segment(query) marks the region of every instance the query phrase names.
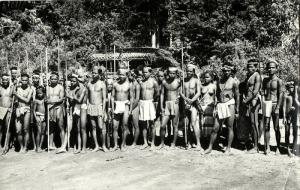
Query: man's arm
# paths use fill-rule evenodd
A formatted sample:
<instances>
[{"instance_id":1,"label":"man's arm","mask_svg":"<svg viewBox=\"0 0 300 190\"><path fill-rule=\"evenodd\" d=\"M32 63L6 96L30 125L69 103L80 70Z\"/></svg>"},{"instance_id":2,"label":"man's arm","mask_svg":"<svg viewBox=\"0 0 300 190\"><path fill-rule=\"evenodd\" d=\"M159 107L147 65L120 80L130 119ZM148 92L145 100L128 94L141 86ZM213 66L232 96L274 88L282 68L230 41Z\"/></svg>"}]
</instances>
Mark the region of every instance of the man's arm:
<instances>
[{"instance_id":1,"label":"man's arm","mask_svg":"<svg viewBox=\"0 0 300 190\"><path fill-rule=\"evenodd\" d=\"M84 87L79 98L75 97L77 96L73 97L73 99L75 102L76 103L81 104L83 100L84 96L85 98L86 92L85 88Z\"/></svg>"},{"instance_id":2,"label":"man's arm","mask_svg":"<svg viewBox=\"0 0 300 190\"><path fill-rule=\"evenodd\" d=\"M37 105L36 100L33 100L33 113L35 120L37 118L36 113L36 103Z\"/></svg>"},{"instance_id":3,"label":"man's arm","mask_svg":"<svg viewBox=\"0 0 300 190\"><path fill-rule=\"evenodd\" d=\"M235 104L236 108L235 108L236 110L236 114L239 114L239 104L240 104L239 100L240 98L238 84L235 82L234 81L233 88L235 100Z\"/></svg>"},{"instance_id":4,"label":"man's arm","mask_svg":"<svg viewBox=\"0 0 300 190\"><path fill-rule=\"evenodd\" d=\"M129 83L130 88L128 89L130 90L129 93L130 97L129 95L130 99L130 108L129 113L132 114L134 99L135 99L133 95L134 95L134 93L133 84L131 83Z\"/></svg>"},{"instance_id":5,"label":"man's arm","mask_svg":"<svg viewBox=\"0 0 300 190\"><path fill-rule=\"evenodd\" d=\"M107 92L106 85L103 81L102 86L102 98L103 102L102 100L103 104L102 102L103 106L103 113L107 112L106 111L106 105L107 97L106 96Z\"/></svg>"},{"instance_id":6,"label":"man's arm","mask_svg":"<svg viewBox=\"0 0 300 190\"><path fill-rule=\"evenodd\" d=\"M112 93L111 98L112 114L113 112L114 114L114 104L115 90L115 83L113 83Z\"/></svg>"},{"instance_id":7,"label":"man's arm","mask_svg":"<svg viewBox=\"0 0 300 190\"><path fill-rule=\"evenodd\" d=\"M153 96L154 102L158 103L159 97L159 86L156 80L153 79L154 84L153 82L154 86L154 98Z\"/></svg>"},{"instance_id":8,"label":"man's arm","mask_svg":"<svg viewBox=\"0 0 300 190\"><path fill-rule=\"evenodd\" d=\"M15 92L15 96L19 99L26 103L26 104L30 103L32 95L32 90L29 86L29 92L27 96L27 97L20 96L17 92Z\"/></svg>"},{"instance_id":9,"label":"man's arm","mask_svg":"<svg viewBox=\"0 0 300 190\"><path fill-rule=\"evenodd\" d=\"M164 87L165 89L164 84L165 83L163 80L161 90L160 101L160 105L163 112L164 106L163 107L164 100L164 95L165 91Z\"/></svg>"},{"instance_id":10,"label":"man's arm","mask_svg":"<svg viewBox=\"0 0 300 190\"><path fill-rule=\"evenodd\" d=\"M135 109L138 105L140 97L140 90L141 88L139 83L137 83L137 85L135 87L135 95L133 105L133 109Z\"/></svg>"},{"instance_id":11,"label":"man's arm","mask_svg":"<svg viewBox=\"0 0 300 190\"><path fill-rule=\"evenodd\" d=\"M191 100L191 103L195 102L200 96L201 94L201 88L200 81L198 80L196 80L196 88L197 92Z\"/></svg>"},{"instance_id":12,"label":"man's arm","mask_svg":"<svg viewBox=\"0 0 300 190\"><path fill-rule=\"evenodd\" d=\"M279 110L282 102L283 96L283 91L282 87L283 89L282 81L280 78L278 81L278 85L277 89L278 87L278 93L277 91L279 99L278 100L276 107L275 113L279 114Z\"/></svg>"},{"instance_id":13,"label":"man's arm","mask_svg":"<svg viewBox=\"0 0 300 190\"><path fill-rule=\"evenodd\" d=\"M286 120L285 121L286 117L286 110L287 112L286 107L286 96L287 95L283 94L283 124L285 124Z\"/></svg>"},{"instance_id":14,"label":"man's arm","mask_svg":"<svg viewBox=\"0 0 300 190\"><path fill-rule=\"evenodd\" d=\"M255 79L254 88L252 94L245 99L244 101L246 104L250 102L254 97L256 97L260 90L261 82L261 77L258 75L257 74L255 78L254 81Z\"/></svg>"}]
</instances>

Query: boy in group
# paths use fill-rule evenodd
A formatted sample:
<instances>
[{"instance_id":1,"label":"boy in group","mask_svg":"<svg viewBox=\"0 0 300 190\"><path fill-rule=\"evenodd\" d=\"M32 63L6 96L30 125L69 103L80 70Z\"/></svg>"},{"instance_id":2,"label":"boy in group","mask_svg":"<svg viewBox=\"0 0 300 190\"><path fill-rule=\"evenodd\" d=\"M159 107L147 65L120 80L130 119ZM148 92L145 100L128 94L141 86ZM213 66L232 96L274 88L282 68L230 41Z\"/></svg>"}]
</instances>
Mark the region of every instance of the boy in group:
<instances>
[{"instance_id":1,"label":"boy in group","mask_svg":"<svg viewBox=\"0 0 300 190\"><path fill-rule=\"evenodd\" d=\"M44 139L45 131L46 127L45 114L45 92L44 87L40 86L35 88L36 92L35 98L33 102L33 113L36 123L37 128L36 141L36 147L35 151L39 153L40 152L42 151L42 146Z\"/></svg>"},{"instance_id":2,"label":"boy in group","mask_svg":"<svg viewBox=\"0 0 300 190\"><path fill-rule=\"evenodd\" d=\"M280 140L281 136L279 126L279 112L280 106L282 102L283 93L282 88L282 80L276 76L278 65L276 61L269 61L266 66L269 76L265 78L264 78L262 86L263 93L262 102L263 100L262 110L264 118L264 127L265 153L266 155L270 153L270 144L269 146L270 138L270 120L272 116L272 118L275 134L277 146L276 154L281 152L280 151Z\"/></svg>"},{"instance_id":3,"label":"boy in group","mask_svg":"<svg viewBox=\"0 0 300 190\"><path fill-rule=\"evenodd\" d=\"M139 120L141 121L143 128L143 135L144 143L141 149L145 149L148 145L147 136L147 130L152 128L152 133L151 131L152 137L151 148L153 149L155 145L154 146L155 132L154 121L156 117L156 111L158 96L159 96L158 91L158 84L156 80L150 77L152 70L150 67L144 67L143 70L143 78L141 82L141 96L139 108Z\"/></svg>"},{"instance_id":4,"label":"boy in group","mask_svg":"<svg viewBox=\"0 0 300 190\"><path fill-rule=\"evenodd\" d=\"M233 65L228 63L223 65L222 70L223 74L221 77L219 82L217 82L217 90L216 94L217 100L217 106L216 108L217 116L214 123L214 128L211 134L209 148L203 153L207 154L211 152L212 148L217 136L220 126L225 124L228 129L228 140L227 147L224 154L229 154L231 150L231 146L234 136L233 130L234 120L238 118L239 108L239 89L236 80L232 78L231 73L233 69Z\"/></svg>"},{"instance_id":5,"label":"boy in group","mask_svg":"<svg viewBox=\"0 0 300 190\"><path fill-rule=\"evenodd\" d=\"M286 84L287 92L284 94L283 99L283 122L285 125L285 139L286 147L288 152L288 156L291 157L295 154L297 142L298 135L299 119L299 105L297 104L298 100L297 101L298 97L296 86L294 81L288 81ZM293 133L293 141L292 152L289 147L290 141L290 129L292 125Z\"/></svg>"}]
</instances>

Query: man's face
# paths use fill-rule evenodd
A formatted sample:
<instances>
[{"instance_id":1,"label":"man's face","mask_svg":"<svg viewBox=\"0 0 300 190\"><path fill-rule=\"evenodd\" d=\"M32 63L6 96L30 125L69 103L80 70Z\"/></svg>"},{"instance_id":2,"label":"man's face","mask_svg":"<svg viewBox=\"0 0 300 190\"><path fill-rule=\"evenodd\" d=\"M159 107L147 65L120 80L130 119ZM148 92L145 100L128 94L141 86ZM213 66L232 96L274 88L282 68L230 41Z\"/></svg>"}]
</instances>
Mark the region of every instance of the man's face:
<instances>
[{"instance_id":1,"label":"man's face","mask_svg":"<svg viewBox=\"0 0 300 190\"><path fill-rule=\"evenodd\" d=\"M125 81L126 79L126 71L122 69L120 69L119 72L118 76L119 74L119 80L121 81Z\"/></svg>"},{"instance_id":2,"label":"man's face","mask_svg":"<svg viewBox=\"0 0 300 190\"><path fill-rule=\"evenodd\" d=\"M16 79L18 74L17 70L13 70L15 69L11 70L11 73L12 79Z\"/></svg>"},{"instance_id":3,"label":"man's face","mask_svg":"<svg viewBox=\"0 0 300 190\"><path fill-rule=\"evenodd\" d=\"M164 79L164 73L161 71L159 71L158 75L158 79L161 83Z\"/></svg>"},{"instance_id":4,"label":"man's face","mask_svg":"<svg viewBox=\"0 0 300 190\"><path fill-rule=\"evenodd\" d=\"M73 77L73 79L72 77L70 81L71 83L71 87L73 88L77 86L77 79Z\"/></svg>"},{"instance_id":5,"label":"man's face","mask_svg":"<svg viewBox=\"0 0 300 190\"><path fill-rule=\"evenodd\" d=\"M146 79L148 79L150 76L149 68L144 68L143 71L143 77Z\"/></svg>"},{"instance_id":6,"label":"man's face","mask_svg":"<svg viewBox=\"0 0 300 190\"><path fill-rule=\"evenodd\" d=\"M92 73L92 77L94 81L95 80L99 78L98 70L97 69L93 69Z\"/></svg>"},{"instance_id":7,"label":"man's face","mask_svg":"<svg viewBox=\"0 0 300 190\"><path fill-rule=\"evenodd\" d=\"M56 85L58 84L58 76L56 75L51 75L50 79L51 85L55 86Z\"/></svg>"},{"instance_id":8,"label":"man's face","mask_svg":"<svg viewBox=\"0 0 300 190\"><path fill-rule=\"evenodd\" d=\"M32 77L32 81L34 85L38 85L39 83L39 76L37 75L33 75Z\"/></svg>"},{"instance_id":9,"label":"man's face","mask_svg":"<svg viewBox=\"0 0 300 190\"><path fill-rule=\"evenodd\" d=\"M275 63L269 63L267 68L269 75L274 75L275 74L277 70L276 65Z\"/></svg>"},{"instance_id":10,"label":"man's face","mask_svg":"<svg viewBox=\"0 0 300 190\"><path fill-rule=\"evenodd\" d=\"M134 75L135 75L133 71L130 71L128 77L128 79L132 81L133 79L134 81Z\"/></svg>"},{"instance_id":11,"label":"man's face","mask_svg":"<svg viewBox=\"0 0 300 190\"><path fill-rule=\"evenodd\" d=\"M170 79L174 79L176 75L176 71L170 71L170 69L168 74Z\"/></svg>"},{"instance_id":12,"label":"man's face","mask_svg":"<svg viewBox=\"0 0 300 190\"><path fill-rule=\"evenodd\" d=\"M290 94L294 93L294 85L290 85L288 88L289 93L292 93Z\"/></svg>"},{"instance_id":13,"label":"man's face","mask_svg":"<svg viewBox=\"0 0 300 190\"><path fill-rule=\"evenodd\" d=\"M186 74L188 78L192 77L194 72L194 69L190 67L189 66L186 70Z\"/></svg>"},{"instance_id":14,"label":"man's face","mask_svg":"<svg viewBox=\"0 0 300 190\"><path fill-rule=\"evenodd\" d=\"M248 64L247 67L247 69L248 73L252 74L253 73L256 71L256 67L252 64Z\"/></svg>"},{"instance_id":15,"label":"man's face","mask_svg":"<svg viewBox=\"0 0 300 190\"><path fill-rule=\"evenodd\" d=\"M212 80L212 78L209 73L206 73L204 76L204 82L207 84L211 82Z\"/></svg>"},{"instance_id":16,"label":"man's face","mask_svg":"<svg viewBox=\"0 0 300 190\"><path fill-rule=\"evenodd\" d=\"M9 86L10 81L9 78L10 77L4 76L2 78L2 85L5 86Z\"/></svg>"},{"instance_id":17,"label":"man's face","mask_svg":"<svg viewBox=\"0 0 300 190\"><path fill-rule=\"evenodd\" d=\"M24 76L22 77L21 78L21 82L22 86L27 86L28 82L28 77Z\"/></svg>"},{"instance_id":18,"label":"man's face","mask_svg":"<svg viewBox=\"0 0 300 190\"><path fill-rule=\"evenodd\" d=\"M223 76L227 78L231 75L231 70L229 69L223 69Z\"/></svg>"}]
</instances>

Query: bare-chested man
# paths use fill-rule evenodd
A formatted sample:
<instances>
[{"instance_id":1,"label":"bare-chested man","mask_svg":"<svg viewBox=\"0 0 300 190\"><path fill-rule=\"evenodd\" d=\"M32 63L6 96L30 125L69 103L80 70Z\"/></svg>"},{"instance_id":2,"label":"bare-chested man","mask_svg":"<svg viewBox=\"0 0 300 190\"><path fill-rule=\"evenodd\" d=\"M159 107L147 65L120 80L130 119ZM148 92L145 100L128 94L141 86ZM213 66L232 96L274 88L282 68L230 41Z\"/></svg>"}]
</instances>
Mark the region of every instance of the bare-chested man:
<instances>
[{"instance_id":1,"label":"bare-chested man","mask_svg":"<svg viewBox=\"0 0 300 190\"><path fill-rule=\"evenodd\" d=\"M233 66L229 64L224 64L222 70L223 74L219 82L217 82L217 91L216 95L217 99L217 106L216 108L217 116L214 123L214 128L211 135L210 142L208 149L203 153L207 154L211 152L212 148L217 136L220 127L224 124L228 127L228 142L227 147L225 151L226 154L230 153L231 149L231 145L234 137L233 128L235 118L238 118L239 108L239 90L236 81L232 78L231 74Z\"/></svg>"},{"instance_id":2,"label":"bare-chested man","mask_svg":"<svg viewBox=\"0 0 300 190\"><path fill-rule=\"evenodd\" d=\"M105 113L106 107L106 86L105 82L100 80L99 78L99 74L103 72L96 66L93 69L92 74L92 78L91 82L87 85L88 91L88 116L89 114L91 124L93 129L92 134L94 140L95 146L93 152L100 150L96 131L97 123L101 131L102 137L102 149L105 153L106 152L108 151L106 147L106 126L104 122L106 117Z\"/></svg>"},{"instance_id":3,"label":"bare-chested man","mask_svg":"<svg viewBox=\"0 0 300 190\"><path fill-rule=\"evenodd\" d=\"M170 67L168 70L168 78L163 81L160 99L160 106L161 104L163 118L162 119L162 124L160 132L161 139L161 143L158 148L160 149L164 147L165 145L164 141L165 137L165 132L167 124L170 119L172 119L172 123L174 132L173 142L171 144L171 148L175 148L175 146L177 139L178 134L179 112L179 97L180 97L179 93L181 89L180 79L176 79L177 73L177 68L175 67Z\"/></svg>"},{"instance_id":4,"label":"bare-chested man","mask_svg":"<svg viewBox=\"0 0 300 190\"><path fill-rule=\"evenodd\" d=\"M186 117L188 120L188 122L193 130L196 140L196 150L201 151L202 151L201 145L200 142L200 134L199 119L198 121L199 116L198 111L196 107L196 102L198 99L201 93L200 88L200 82L197 78L193 77L195 76L195 66L190 64L186 66L186 77L184 80L184 89L183 93L179 93L184 100ZM192 138L188 138L188 142L190 139ZM190 142L187 143L190 144Z\"/></svg>"},{"instance_id":5,"label":"bare-chested man","mask_svg":"<svg viewBox=\"0 0 300 190\"><path fill-rule=\"evenodd\" d=\"M143 70L143 74L144 78L141 82L141 96L139 108L139 119L143 124L143 135L144 143L142 147L140 148L142 149L146 148L148 146L147 135L147 125L149 125L149 129L152 129L152 137L151 148L153 149L155 145L154 146L155 132L154 121L156 117L156 106L157 108L159 94L158 93L158 84L156 80L150 77L152 71L150 67L144 67Z\"/></svg>"},{"instance_id":6,"label":"bare-chested man","mask_svg":"<svg viewBox=\"0 0 300 190\"><path fill-rule=\"evenodd\" d=\"M28 148L29 136L30 113L30 109L32 93L32 90L28 83L29 83L29 75L25 73L21 73L21 87L19 88L15 88L13 93L15 96L18 103L18 105L16 109L16 121L15 119L16 125L16 132L18 136L18 141L21 147L20 152L24 153L27 152Z\"/></svg>"},{"instance_id":7,"label":"bare-chested man","mask_svg":"<svg viewBox=\"0 0 300 190\"><path fill-rule=\"evenodd\" d=\"M134 129L134 140L132 146L131 144L131 148L134 148L136 145L140 134L139 123L139 109L140 91L140 85L138 81L134 78L138 77L138 72L130 71L130 74L128 75L128 79L130 82L133 89L133 95L134 97L132 111L132 122Z\"/></svg>"},{"instance_id":8,"label":"bare-chested man","mask_svg":"<svg viewBox=\"0 0 300 190\"><path fill-rule=\"evenodd\" d=\"M292 157L296 152L297 140L298 136L299 118L299 109L298 100L297 87L294 81L292 80L291 80L286 83L287 92L284 94L283 101L283 122L285 125L285 141L288 154L289 157ZM289 147L290 141L290 130L291 126L293 130L293 141L292 152Z\"/></svg>"},{"instance_id":9,"label":"bare-chested man","mask_svg":"<svg viewBox=\"0 0 300 190\"><path fill-rule=\"evenodd\" d=\"M257 71L257 67L258 63L256 59L251 59L248 61L247 68L248 72L247 77L245 81L246 87L246 95L244 99L243 98L243 102L247 107L247 116L250 117L254 148L248 152L252 153L259 152L258 147L259 128L258 117L258 111L260 103L258 96L261 86L261 78L258 72Z\"/></svg>"},{"instance_id":10,"label":"bare-chested man","mask_svg":"<svg viewBox=\"0 0 300 190\"><path fill-rule=\"evenodd\" d=\"M114 106L113 109L113 120L114 130L113 134L114 142L114 146L111 151L115 151L117 149L118 129L120 122L121 120L122 122L122 136L121 151L125 151L126 143L126 138L128 134L129 130L128 129L128 122L129 114L132 114L132 111L134 99L134 94L132 84L128 81L127 76L127 70L125 69L119 69L118 71L119 79L118 81L114 83L113 87L112 96L112 102Z\"/></svg>"},{"instance_id":11,"label":"bare-chested man","mask_svg":"<svg viewBox=\"0 0 300 190\"><path fill-rule=\"evenodd\" d=\"M49 137L50 135L49 141L50 139L50 145L49 149L55 149L53 146L53 129L56 124L59 127L60 131L61 146L58 150L57 153L66 152L66 150L64 145L65 137L66 139L64 124L64 107L63 109L64 103L64 98L65 100L64 93L64 89L62 85L58 84L58 80L59 78L58 73L54 72L52 72L50 78L50 84L47 88L48 92L48 96L46 100L47 105L48 103L49 109L49 116L50 132Z\"/></svg>"},{"instance_id":12,"label":"bare-chested man","mask_svg":"<svg viewBox=\"0 0 300 190\"><path fill-rule=\"evenodd\" d=\"M262 110L264 118L264 124L265 154L269 154L270 152L270 148L269 144L270 138L270 120L272 116L272 118L275 134L276 139L277 147L276 153L279 153L280 145L280 140L281 136L279 128L279 112L280 106L282 102L283 93L282 88L282 80L276 76L277 69L278 65L275 61L269 61L266 66L268 71L269 77L264 78L262 88L264 94L262 99L263 103Z\"/></svg>"},{"instance_id":13,"label":"bare-chested man","mask_svg":"<svg viewBox=\"0 0 300 190\"><path fill-rule=\"evenodd\" d=\"M3 74L2 77L2 84L0 87L0 150L2 150L2 138L5 137L6 133L5 131L8 129L7 133L8 135L5 140L7 144L3 145L5 146L3 151L4 155L8 150L8 145L10 137L10 130L8 130L9 121L11 116L12 110L12 101L13 85L10 85L10 78L8 74Z\"/></svg>"}]
</instances>

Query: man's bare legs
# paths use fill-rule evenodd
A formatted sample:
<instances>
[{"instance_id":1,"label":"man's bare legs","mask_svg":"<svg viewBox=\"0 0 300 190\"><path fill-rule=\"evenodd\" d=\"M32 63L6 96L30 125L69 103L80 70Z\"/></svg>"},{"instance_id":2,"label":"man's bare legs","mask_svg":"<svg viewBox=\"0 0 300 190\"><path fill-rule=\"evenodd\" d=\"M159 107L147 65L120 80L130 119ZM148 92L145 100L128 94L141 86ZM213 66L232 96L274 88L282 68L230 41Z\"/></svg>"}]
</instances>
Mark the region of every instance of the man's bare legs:
<instances>
[{"instance_id":1,"label":"man's bare legs","mask_svg":"<svg viewBox=\"0 0 300 190\"><path fill-rule=\"evenodd\" d=\"M121 151L125 151L126 143L126 139L129 132L128 127L128 121L129 115L128 111L125 111L123 115L122 131L122 140L121 147Z\"/></svg>"},{"instance_id":2,"label":"man's bare legs","mask_svg":"<svg viewBox=\"0 0 300 190\"><path fill-rule=\"evenodd\" d=\"M113 151L117 150L118 146L118 130L120 122L120 118L121 118L119 114L115 114L113 120L113 133L114 147L110 150Z\"/></svg>"},{"instance_id":3,"label":"man's bare legs","mask_svg":"<svg viewBox=\"0 0 300 190\"><path fill-rule=\"evenodd\" d=\"M131 146L133 149L137 144L137 143L140 133L139 123L139 119L138 110L135 110L139 108L137 108L136 107L134 111L133 109L132 120L132 122L134 130L134 140L132 145Z\"/></svg>"},{"instance_id":4,"label":"man's bare legs","mask_svg":"<svg viewBox=\"0 0 300 190\"><path fill-rule=\"evenodd\" d=\"M264 133L265 149L265 153L266 155L270 153L270 148L269 144L270 138L270 117L264 117Z\"/></svg>"},{"instance_id":5,"label":"man's bare legs","mask_svg":"<svg viewBox=\"0 0 300 190\"><path fill-rule=\"evenodd\" d=\"M98 117L98 124L101 131L102 139L102 148L104 152L107 152L108 150L106 147L106 132L107 134L106 126L103 120L103 117L99 116Z\"/></svg>"},{"instance_id":6,"label":"man's bare legs","mask_svg":"<svg viewBox=\"0 0 300 190\"><path fill-rule=\"evenodd\" d=\"M44 137L42 136L44 136L45 128L46 123L44 122L38 122L37 125L36 143L36 152L39 152L37 153L41 152L41 148L43 141Z\"/></svg>"},{"instance_id":7,"label":"man's bare legs","mask_svg":"<svg viewBox=\"0 0 300 190\"><path fill-rule=\"evenodd\" d=\"M279 126L279 114L272 113L272 117L274 128L276 140L277 147L276 154L279 154L280 152L280 142L281 136Z\"/></svg>"},{"instance_id":8,"label":"man's bare legs","mask_svg":"<svg viewBox=\"0 0 300 190\"><path fill-rule=\"evenodd\" d=\"M155 146L156 131L156 127L159 126L160 126L161 122L160 118L159 116L155 122L154 120L154 124L152 126L152 138L150 150L154 150Z\"/></svg>"},{"instance_id":9,"label":"man's bare legs","mask_svg":"<svg viewBox=\"0 0 300 190\"><path fill-rule=\"evenodd\" d=\"M162 124L160 130L161 143L160 144L158 147L158 149L160 149L164 148L165 144L164 142L165 138L166 131L166 127L168 123L170 116L168 116L164 115L162 119Z\"/></svg>"},{"instance_id":10,"label":"man's bare legs","mask_svg":"<svg viewBox=\"0 0 300 190\"><path fill-rule=\"evenodd\" d=\"M252 131L254 144L253 151L257 152L259 151L258 146L259 131L258 120L258 106L253 106L255 107L251 107L250 118Z\"/></svg>"},{"instance_id":11,"label":"man's bare legs","mask_svg":"<svg viewBox=\"0 0 300 190\"><path fill-rule=\"evenodd\" d=\"M77 148L76 150L76 145L75 143L74 150L74 154L77 154L81 152L81 136L80 132L81 130L81 126L80 117L78 116L76 116L76 120L74 116L73 119L75 119L76 125L77 142Z\"/></svg>"},{"instance_id":12,"label":"man's bare legs","mask_svg":"<svg viewBox=\"0 0 300 190\"><path fill-rule=\"evenodd\" d=\"M144 121L141 123L143 123L142 127L143 129L142 134L143 132L143 142L144 142L141 148L139 149L144 149L148 147L148 139L147 141L148 137L148 129L152 129L153 127L153 121Z\"/></svg>"},{"instance_id":13,"label":"man's bare legs","mask_svg":"<svg viewBox=\"0 0 300 190\"><path fill-rule=\"evenodd\" d=\"M83 109L81 109L81 113L80 118L81 127L82 143L82 148L81 153L86 153L86 149L87 137L86 127L87 119L87 111Z\"/></svg>"},{"instance_id":14,"label":"man's bare legs","mask_svg":"<svg viewBox=\"0 0 300 190\"><path fill-rule=\"evenodd\" d=\"M95 118L93 118L91 117L92 132L92 134L94 141L95 147L92 152L96 152L100 149L99 146L98 140L97 137L97 132L96 127L97 129L97 124Z\"/></svg>"}]
</instances>

